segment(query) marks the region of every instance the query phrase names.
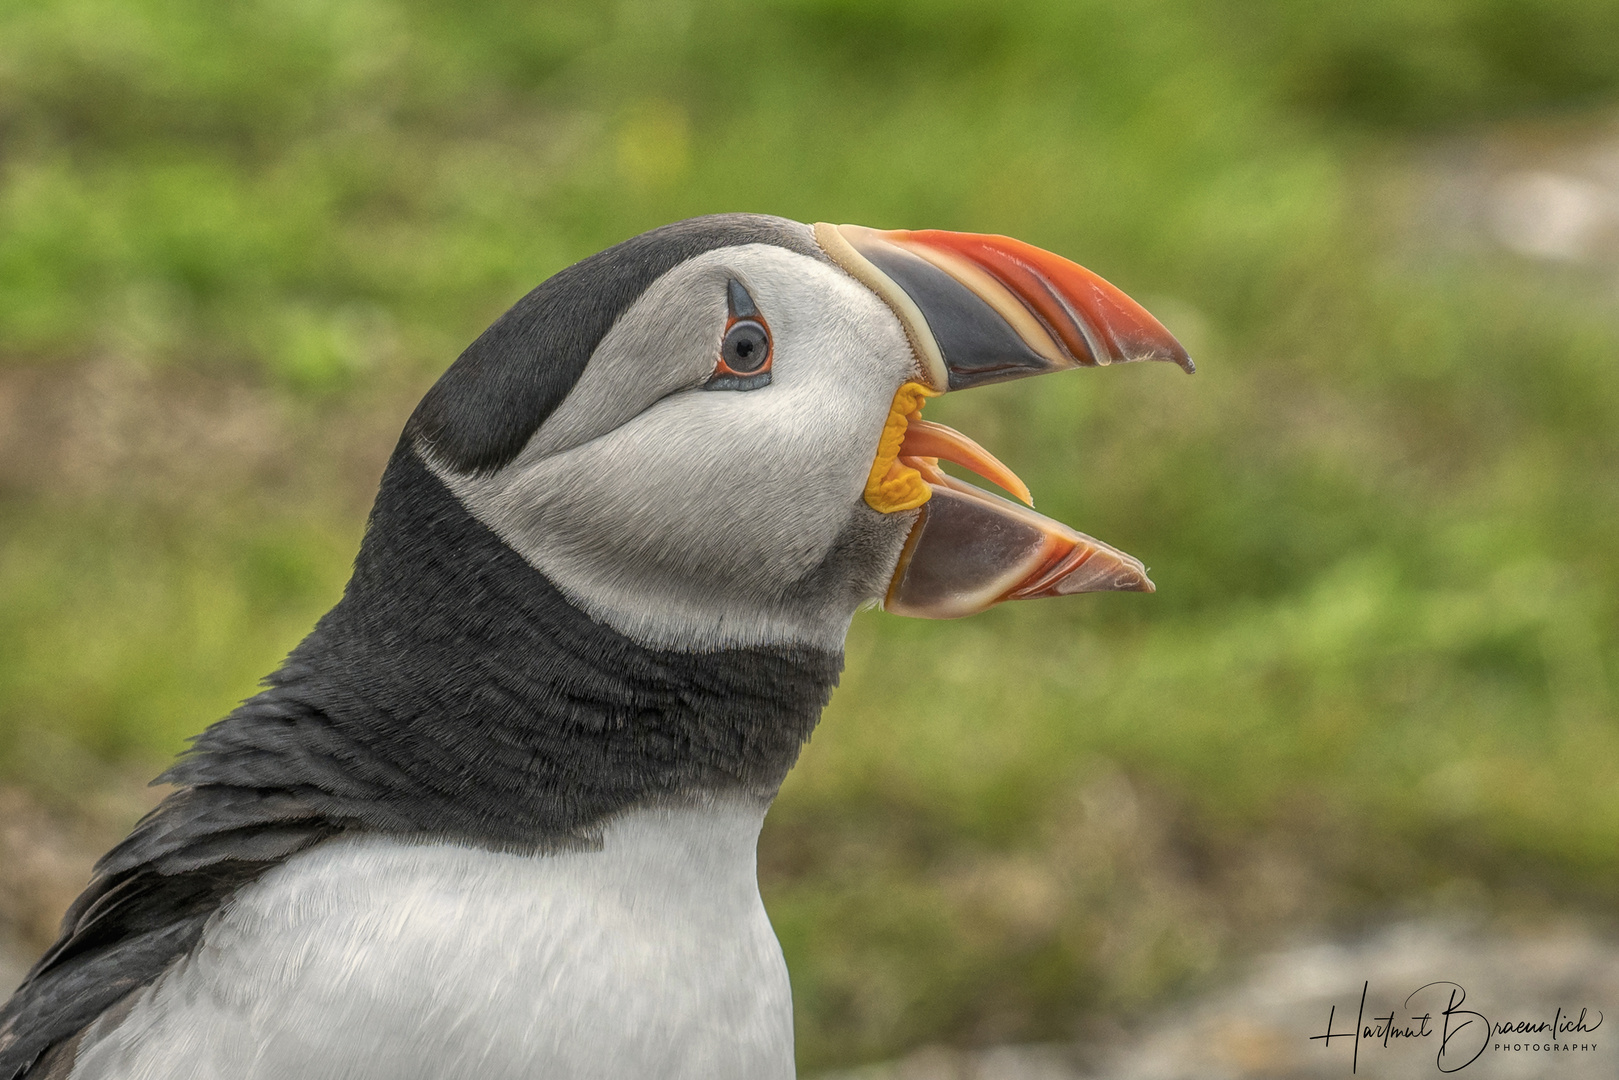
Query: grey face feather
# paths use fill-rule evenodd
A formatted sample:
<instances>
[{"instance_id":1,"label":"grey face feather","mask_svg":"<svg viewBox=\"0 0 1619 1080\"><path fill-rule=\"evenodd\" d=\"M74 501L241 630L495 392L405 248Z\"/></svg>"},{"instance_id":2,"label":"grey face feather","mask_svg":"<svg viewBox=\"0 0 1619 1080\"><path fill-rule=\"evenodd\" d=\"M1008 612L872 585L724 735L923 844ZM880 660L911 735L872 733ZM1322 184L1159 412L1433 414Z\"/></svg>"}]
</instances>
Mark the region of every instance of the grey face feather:
<instances>
[{"instance_id":1,"label":"grey face feather","mask_svg":"<svg viewBox=\"0 0 1619 1080\"><path fill-rule=\"evenodd\" d=\"M854 610L882 595L915 514L877 514L861 496L894 391L914 373L914 357L898 319L871 291L828 263L768 243L717 249L686 261L657 279L621 316L598 346L575 387L510 463L488 474L459 471L426 452L431 467L472 512L592 616L647 646L698 651L769 643L839 650ZM705 392L725 326L729 280L742 282L771 328L774 349L771 385L748 391Z\"/></svg>"}]
</instances>

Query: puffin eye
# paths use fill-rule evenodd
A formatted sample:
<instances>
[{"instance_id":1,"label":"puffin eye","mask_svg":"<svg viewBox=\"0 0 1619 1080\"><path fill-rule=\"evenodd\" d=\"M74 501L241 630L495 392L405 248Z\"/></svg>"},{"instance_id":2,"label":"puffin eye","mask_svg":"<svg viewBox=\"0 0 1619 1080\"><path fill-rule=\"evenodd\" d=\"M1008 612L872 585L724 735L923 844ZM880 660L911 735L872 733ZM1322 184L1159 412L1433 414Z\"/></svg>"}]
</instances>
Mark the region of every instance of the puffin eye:
<instances>
[{"instance_id":1,"label":"puffin eye","mask_svg":"<svg viewBox=\"0 0 1619 1080\"><path fill-rule=\"evenodd\" d=\"M712 375L704 387L709 389L749 390L768 385L771 380L772 343L768 329L760 317L738 318L733 317L722 340L719 357Z\"/></svg>"},{"instance_id":2,"label":"puffin eye","mask_svg":"<svg viewBox=\"0 0 1619 1080\"><path fill-rule=\"evenodd\" d=\"M739 320L731 325L726 334L721 349L721 360L736 374L754 374L770 360L770 339L762 324L751 320Z\"/></svg>"}]
</instances>

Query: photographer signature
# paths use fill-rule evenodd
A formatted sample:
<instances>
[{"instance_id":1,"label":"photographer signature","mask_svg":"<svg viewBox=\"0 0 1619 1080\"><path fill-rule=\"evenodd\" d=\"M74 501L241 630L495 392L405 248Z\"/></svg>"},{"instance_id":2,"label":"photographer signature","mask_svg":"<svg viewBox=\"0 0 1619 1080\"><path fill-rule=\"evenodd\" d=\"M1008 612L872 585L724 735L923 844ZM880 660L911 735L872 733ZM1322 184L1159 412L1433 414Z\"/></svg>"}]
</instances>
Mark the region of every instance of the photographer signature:
<instances>
[{"instance_id":1,"label":"photographer signature","mask_svg":"<svg viewBox=\"0 0 1619 1080\"><path fill-rule=\"evenodd\" d=\"M1588 1009L1581 1007L1577 1016L1559 1008L1550 1019L1518 1019L1494 1022L1477 1010L1464 1007L1468 994L1460 984L1446 981L1430 982L1408 995L1403 1006L1410 1015L1397 1019L1393 1009L1383 1016L1365 1017L1369 981L1364 983L1355 1027L1340 1031L1335 1029L1336 1004L1330 1008L1326 1032L1309 1037L1329 1048L1337 1040L1353 1040L1352 1073L1357 1071L1361 1044L1379 1044L1383 1047L1421 1039L1437 1038L1436 1067L1442 1073L1458 1072L1480 1058L1486 1050L1549 1053L1595 1051L1596 1043L1582 1038L1600 1028L1604 1016L1599 1011L1592 1023ZM1412 1002L1425 997L1424 1003L1445 1002L1438 1012L1431 1008L1418 1014Z\"/></svg>"}]
</instances>

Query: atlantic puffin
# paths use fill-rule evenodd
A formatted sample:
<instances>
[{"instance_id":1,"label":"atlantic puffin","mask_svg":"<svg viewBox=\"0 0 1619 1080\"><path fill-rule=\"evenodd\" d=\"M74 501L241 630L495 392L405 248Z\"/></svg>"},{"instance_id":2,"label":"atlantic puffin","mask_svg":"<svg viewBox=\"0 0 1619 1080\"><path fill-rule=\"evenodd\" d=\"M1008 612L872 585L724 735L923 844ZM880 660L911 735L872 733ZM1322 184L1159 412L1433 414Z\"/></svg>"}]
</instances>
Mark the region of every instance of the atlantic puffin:
<instances>
[{"instance_id":1,"label":"atlantic puffin","mask_svg":"<svg viewBox=\"0 0 1619 1080\"><path fill-rule=\"evenodd\" d=\"M1194 366L1166 328L1116 288L1066 259L1004 236L862 228L729 213L658 227L562 270L521 299L469 345L419 403L390 458L344 595L253 697L202 733L159 781L175 789L101 860L50 949L0 1012L0 1080L669 1078L771 1080L795 1075L788 971L757 891L755 852L764 815L838 681L846 628L863 604L920 617L960 617L1009 599L1153 587L1138 560L1032 511L1023 482L969 437L919 416L931 396L1029 375L1150 358ZM938 461L954 461L1006 490L1017 502L944 474Z\"/></svg>"}]
</instances>

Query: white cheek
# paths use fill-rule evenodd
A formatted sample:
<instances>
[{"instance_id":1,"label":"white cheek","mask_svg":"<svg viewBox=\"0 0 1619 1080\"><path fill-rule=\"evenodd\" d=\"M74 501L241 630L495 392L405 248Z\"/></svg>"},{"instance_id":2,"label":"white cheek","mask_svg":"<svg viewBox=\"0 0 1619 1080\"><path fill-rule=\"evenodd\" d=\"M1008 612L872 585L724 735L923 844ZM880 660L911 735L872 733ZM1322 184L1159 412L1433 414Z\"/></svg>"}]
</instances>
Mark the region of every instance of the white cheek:
<instances>
[{"instance_id":1,"label":"white cheek","mask_svg":"<svg viewBox=\"0 0 1619 1080\"><path fill-rule=\"evenodd\" d=\"M861 494L874 449L850 435L874 422L850 425L789 395L757 391L745 394L696 391L666 400L619 429L575 451L543 461L506 493L508 525L549 542L541 546L542 567L565 550L576 558L603 556L592 575L628 587L644 579L665 577L724 591L775 595L824 559Z\"/></svg>"},{"instance_id":2,"label":"white cheek","mask_svg":"<svg viewBox=\"0 0 1619 1080\"><path fill-rule=\"evenodd\" d=\"M772 383L751 391L691 389L670 394L604 433L559 452L525 455L492 478L443 477L472 511L587 612L647 645L684 648L797 643L838 650L855 606L880 594L884 563L891 572L908 522L872 521L861 497L893 394L915 362L897 318L866 288L828 265L778 250L735 254L734 262L771 324L774 345ZM868 535L850 567L829 566L859 516Z\"/></svg>"}]
</instances>

